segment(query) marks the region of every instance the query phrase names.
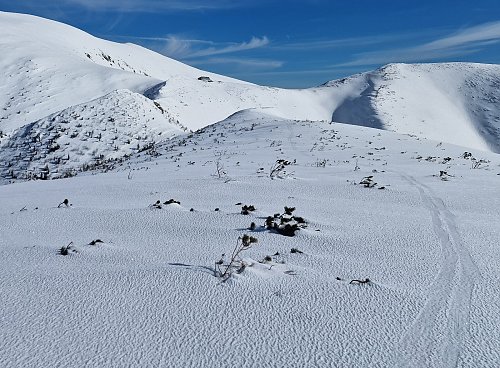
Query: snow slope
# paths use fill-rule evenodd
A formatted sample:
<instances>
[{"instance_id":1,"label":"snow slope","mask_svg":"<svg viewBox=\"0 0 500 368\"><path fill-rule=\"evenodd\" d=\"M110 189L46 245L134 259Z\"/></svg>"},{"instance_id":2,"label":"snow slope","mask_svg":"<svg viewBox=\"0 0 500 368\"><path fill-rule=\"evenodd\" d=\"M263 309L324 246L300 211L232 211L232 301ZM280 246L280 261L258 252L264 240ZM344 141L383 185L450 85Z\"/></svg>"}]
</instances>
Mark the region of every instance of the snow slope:
<instances>
[{"instance_id":1,"label":"snow slope","mask_svg":"<svg viewBox=\"0 0 500 368\"><path fill-rule=\"evenodd\" d=\"M201 71L138 46L130 44L120 44L96 38L82 31L64 24L29 15L0 12L0 49L2 53L0 64L2 71L0 75L0 129L7 132L45 117L60 110L98 98L118 89L128 89L133 92L142 93L173 76L183 75L195 78L201 75ZM232 80L222 76L216 76L222 80ZM208 76L217 77L209 72Z\"/></svg>"},{"instance_id":2,"label":"snow slope","mask_svg":"<svg viewBox=\"0 0 500 368\"><path fill-rule=\"evenodd\" d=\"M2 179L53 178L69 175L88 167L95 167L97 161L119 158L130 153L130 143L115 148L111 141L129 142L141 124L146 124L141 135L150 142L163 139L172 132L170 122L175 122L187 129L194 130L223 119L241 109L259 108L283 117L322 120L330 120L332 95L342 92L324 89L291 90L263 87L201 71L135 45L115 43L99 39L67 25L33 16L1 12L0 19L2 56L0 66L5 72L0 75L0 174ZM77 138L78 131L85 134L95 131L95 124L104 125L102 117L115 113L104 109L116 105L122 111L121 128L109 123L107 133L117 130L111 135L101 132L102 142L89 144L88 140L96 141L94 137ZM168 119L165 125L149 124L153 117L141 113L145 109L150 111L152 104L142 100L133 93L143 94L154 101ZM71 126L61 129L78 139L68 140L64 135L55 141L54 136L60 134L61 126L55 116ZM95 112L88 110L95 105L102 105L97 121L93 117ZM200 76L207 76L212 82L199 81ZM125 106L128 100L134 100L130 106ZM140 111L131 111L138 106ZM161 120L156 110L157 121ZM105 125L98 130L106 130ZM121 95L125 100L120 103Z\"/></svg>"},{"instance_id":3,"label":"snow slope","mask_svg":"<svg viewBox=\"0 0 500 368\"><path fill-rule=\"evenodd\" d=\"M344 96L356 89L356 85L345 85L338 88L326 88L322 87L296 90L292 90L230 82L222 83L216 82L201 82L181 75L171 79L160 89L155 97L163 105L168 106L169 111L181 122L191 129L195 130L222 120L239 111L253 108L278 117L289 119L324 121L331 121L332 111L339 102L343 100Z\"/></svg>"},{"instance_id":4,"label":"snow slope","mask_svg":"<svg viewBox=\"0 0 500 368\"><path fill-rule=\"evenodd\" d=\"M499 99L500 77L500 65L494 65L463 63L443 63L439 64L391 64L373 72L366 73L344 80L349 84L361 84L363 88L348 96L333 112L333 120L346 123L373 127L405 133L479 149L500 153L500 108ZM326 85L336 88L339 83L331 82Z\"/></svg>"},{"instance_id":5,"label":"snow slope","mask_svg":"<svg viewBox=\"0 0 500 368\"><path fill-rule=\"evenodd\" d=\"M52 179L75 175L79 171L107 168L122 159L159 141L168 139L187 130L157 103L128 90L117 90L105 96L80 105L73 106L16 130L9 139L0 146L0 178L7 180Z\"/></svg>"},{"instance_id":6,"label":"snow slope","mask_svg":"<svg viewBox=\"0 0 500 368\"><path fill-rule=\"evenodd\" d=\"M129 44L119 44L99 39L67 25L29 15L0 13L0 25L3 31L0 46L3 55L0 65L6 72L0 76L0 129L7 133L22 126L74 105L80 104L105 95L117 89L126 89L147 95L150 99L157 99L184 125L194 130L219 121L240 110L248 108L258 108L269 109L277 115L290 118L330 120L332 101L340 92L322 88L307 90L285 90L277 88L264 87L199 70L135 45ZM209 77L212 83L198 80L201 76Z\"/></svg>"},{"instance_id":7,"label":"snow slope","mask_svg":"<svg viewBox=\"0 0 500 368\"><path fill-rule=\"evenodd\" d=\"M305 367L493 367L500 361L500 342L497 337L500 320L500 250L498 246L500 156L476 150L464 155L464 148L380 130L328 122L283 120L251 109L186 137L178 137L155 146L153 155L148 150L136 154L107 174L83 175L61 180L18 183L0 187L0 292L2 296L0 339L0 367L156 366L209 367ZM214 276L214 264L224 252L227 259L239 237L246 233L256 237L259 242L241 254L247 267L224 282ZM283 206L296 206L295 215L303 216L309 225L290 238L264 228L265 217L283 211ZM281 178L270 179L270 169L278 158L291 161ZM61 256L58 250L72 241L77 253ZM368 175L378 184L369 188L359 184ZM243 203L257 208L247 216L240 213ZM173 197L181 204L154 206ZM371 281L364 285L350 282L367 278ZM71 206L57 206L67 197ZM257 224L254 231L247 229L253 221ZM290 253L293 247L304 253ZM89 244L99 238L103 243Z\"/></svg>"}]
</instances>

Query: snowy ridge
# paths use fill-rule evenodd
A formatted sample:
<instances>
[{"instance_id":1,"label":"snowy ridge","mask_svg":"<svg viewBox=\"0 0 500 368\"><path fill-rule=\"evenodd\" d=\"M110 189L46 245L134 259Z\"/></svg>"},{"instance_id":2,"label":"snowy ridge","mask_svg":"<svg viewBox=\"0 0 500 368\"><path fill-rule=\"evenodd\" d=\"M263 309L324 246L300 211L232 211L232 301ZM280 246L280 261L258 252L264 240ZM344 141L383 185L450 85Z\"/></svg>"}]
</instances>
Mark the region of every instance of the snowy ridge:
<instances>
[{"instance_id":1,"label":"snowy ridge","mask_svg":"<svg viewBox=\"0 0 500 368\"><path fill-rule=\"evenodd\" d=\"M156 98L168 107L170 112L180 121L191 129L195 130L222 120L238 111L253 108L278 117L288 119L324 121L331 121L332 108L343 94L353 87L349 85L339 89L327 88L314 88L298 90L291 90L231 82L223 82L216 80L212 82L205 82L180 75L168 80L164 87L160 89Z\"/></svg>"},{"instance_id":2,"label":"snowy ridge","mask_svg":"<svg viewBox=\"0 0 500 368\"><path fill-rule=\"evenodd\" d=\"M479 149L500 153L500 107L498 91L500 87L500 66L496 65L465 63L442 63L440 64L391 64L373 72L366 73L342 80L343 83L361 85L362 88L347 96L343 102L333 111L333 120L345 123L367 126L410 134ZM339 82L332 82L325 85L335 88L339 86Z\"/></svg>"},{"instance_id":3,"label":"snowy ridge","mask_svg":"<svg viewBox=\"0 0 500 368\"><path fill-rule=\"evenodd\" d=\"M225 81L233 81L233 79L201 71L136 45L128 44L121 44L99 39L73 27L57 22L29 15L0 12L0 26L2 33L0 40L0 47L2 54L0 65L3 71L0 75L0 130L7 132L66 108L92 100L119 89L128 89L134 92L141 93L174 76L185 75L195 79L201 75L206 75Z\"/></svg>"},{"instance_id":4,"label":"snowy ridge","mask_svg":"<svg viewBox=\"0 0 500 368\"><path fill-rule=\"evenodd\" d=\"M171 114L185 126L193 130L215 123L240 110L250 108L259 108L269 110L279 116L294 119L330 120L332 100L341 92L327 89L288 90L260 86L196 69L136 45L116 43L99 39L70 26L36 17L18 14L0 13L0 25L5 36L0 41L0 45L5 52L0 62L5 74L0 75L0 129L7 133L17 128L74 105L83 103L119 89L128 89L155 99L168 108Z\"/></svg>"},{"instance_id":5,"label":"snowy ridge","mask_svg":"<svg viewBox=\"0 0 500 368\"><path fill-rule=\"evenodd\" d=\"M62 177L51 169L75 173L74 168L94 168L96 159L115 159L130 155L128 128L116 133L125 135L114 139L126 145L113 148L117 153L111 155L104 144L70 147L76 140L53 144L54 138L44 134L46 142L35 142L40 147L45 147L40 154L32 145L37 133L30 133L44 121L43 130L52 130L53 114L65 114L93 101L102 97L104 106L114 105L107 98L117 91L112 100L121 94L126 95L148 110L153 103L167 120L164 132L173 132L171 123L179 124L184 130L196 130L224 119L239 111L250 109L288 120L334 121L383 129L487 151L500 152L500 105L498 101L498 89L500 85L500 66L462 63L438 64L392 64L372 72L359 74L310 89L290 90L260 86L196 69L138 46L101 40L70 26L28 15L0 13L0 23L3 33L0 43L3 53L0 64L5 73L0 74L0 143L3 148L0 178L8 180L46 177L46 166L52 162L49 178ZM162 128L150 123L153 117L142 116L117 102L125 110L125 116L134 116L145 125L143 135L151 142L156 142L166 137L156 135ZM83 129L91 133L93 121L87 120ZM131 97L134 93L141 94L154 101L148 102L138 96ZM72 158L70 152L81 152L81 147L86 153ZM54 149L57 145L65 148L55 153ZM54 168L64 161L64 167Z\"/></svg>"},{"instance_id":6,"label":"snowy ridge","mask_svg":"<svg viewBox=\"0 0 500 368\"><path fill-rule=\"evenodd\" d=\"M125 90L118 90L98 99L69 108L16 130L0 147L0 177L5 180L50 179L72 176L78 172L94 169L109 169L115 163L136 152L152 146L158 141L168 139L187 130L164 110L161 105L148 99L141 95Z\"/></svg>"}]
</instances>

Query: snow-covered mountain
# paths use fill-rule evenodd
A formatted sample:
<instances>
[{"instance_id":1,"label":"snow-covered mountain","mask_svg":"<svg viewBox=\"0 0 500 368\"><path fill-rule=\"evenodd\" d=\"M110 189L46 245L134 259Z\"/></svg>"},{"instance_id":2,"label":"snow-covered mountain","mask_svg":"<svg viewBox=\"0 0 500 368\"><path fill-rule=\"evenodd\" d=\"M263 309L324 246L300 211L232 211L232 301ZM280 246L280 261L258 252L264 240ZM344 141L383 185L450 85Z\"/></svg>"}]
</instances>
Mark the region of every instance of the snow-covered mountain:
<instances>
[{"instance_id":1,"label":"snow-covered mountain","mask_svg":"<svg viewBox=\"0 0 500 368\"><path fill-rule=\"evenodd\" d=\"M144 93L163 81L179 75L195 78L200 76L201 71L138 46L130 44L120 44L99 39L77 29L61 23L29 15L0 12L0 25L1 31L0 48L2 52L0 82L1 129L8 131L32 122L69 107L101 97L117 89L127 89L137 93ZM217 78L226 81L232 80L218 75Z\"/></svg>"},{"instance_id":2,"label":"snow-covered mountain","mask_svg":"<svg viewBox=\"0 0 500 368\"><path fill-rule=\"evenodd\" d=\"M118 106L123 124L110 124L109 129L100 134L102 141L118 140L128 143L131 134L144 123L147 131L152 117L142 114L142 110L154 110L156 118L150 132L142 134L153 142L161 141L172 132L172 124L183 129L178 131L195 130L223 119L239 110L249 108L262 108L281 116L330 120L330 112L326 98L315 90L291 91L259 86L199 70L135 45L115 43L99 39L67 25L33 16L0 12L0 48L2 55L0 66L4 72L0 76L0 171L3 178L17 178L46 177L47 167L50 173L49 178L62 176L60 171L71 172L87 167L94 167L96 155L99 161L114 159L130 150L120 148L116 149L113 144L89 144L86 136L83 142L71 126L83 132L95 132L95 124L102 125L103 117L116 113L100 108L98 117L91 110L81 111L96 105ZM60 131L59 120L69 124L60 135L69 135L75 138L60 144L53 144L55 132ZM121 95L136 102L129 105L116 100ZM68 151L79 152L68 159ZM140 94L146 96L150 101L140 98ZM134 111L139 104L141 111ZM163 113L159 117L156 108Z\"/></svg>"},{"instance_id":3,"label":"snow-covered mountain","mask_svg":"<svg viewBox=\"0 0 500 368\"><path fill-rule=\"evenodd\" d=\"M494 65L467 63L442 63L438 64L391 64L374 71L347 78L341 81L332 81L325 85L336 88L345 83L357 86L353 93L346 95L344 101L335 108L332 117L334 121L395 131L427 138L500 153L500 65Z\"/></svg>"},{"instance_id":4,"label":"snow-covered mountain","mask_svg":"<svg viewBox=\"0 0 500 368\"><path fill-rule=\"evenodd\" d=\"M163 105L184 125L193 130L219 121L240 110L250 108L263 108L288 117L307 118L318 120L330 120L329 96L325 96L326 89L312 90L287 90L260 86L196 69L169 58L132 44L120 44L99 39L72 27L56 22L33 16L0 12L0 25L3 31L0 46L3 54L0 65L5 72L0 77L1 129L7 132L74 105L80 104L105 95L117 89L128 89L157 100Z\"/></svg>"},{"instance_id":5,"label":"snow-covered mountain","mask_svg":"<svg viewBox=\"0 0 500 368\"><path fill-rule=\"evenodd\" d=\"M280 118L295 120L331 121L379 128L488 151L500 152L500 105L497 100L500 83L500 66L462 63L445 64L389 65L378 70L327 83L316 88L292 90L261 86L199 70L138 46L101 40L73 27L34 16L1 12L0 66L4 72L0 76L0 174L4 178L44 177L48 167L51 177L61 177L60 171L71 172L94 166L96 161L118 159L131 153L129 145L116 148L110 141L125 142L134 141L133 135L142 136L149 145L172 135L199 129L222 120L240 110L255 109ZM96 131L96 124L101 126L101 143L97 145L87 142L93 137L80 137L78 132ZM106 111L106 106L115 106L120 109L120 125L101 119L116 112ZM54 145L56 134L71 136L75 138ZM102 104L98 116L87 107ZM129 105L120 101L121 97L135 101ZM68 151L82 153L68 159ZM59 121L67 121L67 127L62 129Z\"/></svg>"},{"instance_id":6,"label":"snow-covered mountain","mask_svg":"<svg viewBox=\"0 0 500 368\"><path fill-rule=\"evenodd\" d=\"M498 145L498 66L471 64L393 65L310 89L290 90L258 86L198 70L139 47L100 40L68 26L30 16L0 13L0 65L7 72L0 74L0 183L0 204L0 367L206 367L495 367L499 363L500 289L500 248L498 244L500 159ZM75 174L92 169L92 175Z\"/></svg>"}]
</instances>

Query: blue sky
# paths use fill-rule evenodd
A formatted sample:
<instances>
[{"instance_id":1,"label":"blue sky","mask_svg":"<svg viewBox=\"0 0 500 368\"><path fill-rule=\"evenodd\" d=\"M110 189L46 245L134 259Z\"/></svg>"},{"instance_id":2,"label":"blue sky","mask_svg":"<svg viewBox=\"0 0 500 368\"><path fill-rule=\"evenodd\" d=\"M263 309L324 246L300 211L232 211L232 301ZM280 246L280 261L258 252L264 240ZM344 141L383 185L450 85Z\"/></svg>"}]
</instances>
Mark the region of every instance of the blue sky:
<instances>
[{"instance_id":1,"label":"blue sky","mask_svg":"<svg viewBox=\"0 0 500 368\"><path fill-rule=\"evenodd\" d=\"M313 86L329 80L376 68L391 62L424 62L465 61L491 63L500 63L500 1L496 0L309 0L141 0L0 0L0 10L34 14L71 24L96 36L120 42L136 43L199 68L261 84L293 88Z\"/></svg>"}]
</instances>

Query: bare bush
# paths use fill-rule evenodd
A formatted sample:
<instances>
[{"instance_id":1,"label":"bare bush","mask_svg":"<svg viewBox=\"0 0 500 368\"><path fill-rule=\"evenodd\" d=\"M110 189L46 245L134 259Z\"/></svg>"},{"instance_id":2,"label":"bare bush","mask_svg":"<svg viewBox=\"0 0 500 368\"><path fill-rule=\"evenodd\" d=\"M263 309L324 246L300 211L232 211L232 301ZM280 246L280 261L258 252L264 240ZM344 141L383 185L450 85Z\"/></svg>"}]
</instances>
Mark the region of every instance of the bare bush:
<instances>
[{"instance_id":1,"label":"bare bush","mask_svg":"<svg viewBox=\"0 0 500 368\"><path fill-rule=\"evenodd\" d=\"M286 171L286 167L296 162L295 159L293 162L283 159L279 159L271 166L269 176L271 179L278 178L282 179L287 177L293 174Z\"/></svg>"},{"instance_id":2,"label":"bare bush","mask_svg":"<svg viewBox=\"0 0 500 368\"><path fill-rule=\"evenodd\" d=\"M241 257L241 253L251 248L252 245L258 242L257 238L256 238L246 234L238 238L237 242L229 259L228 262L224 262L225 254L223 254L220 260L215 263L215 276L220 278L225 281L232 276L233 272L240 273L245 269L247 265Z\"/></svg>"}]
</instances>

